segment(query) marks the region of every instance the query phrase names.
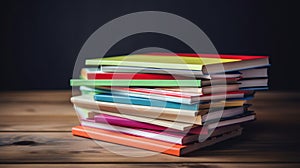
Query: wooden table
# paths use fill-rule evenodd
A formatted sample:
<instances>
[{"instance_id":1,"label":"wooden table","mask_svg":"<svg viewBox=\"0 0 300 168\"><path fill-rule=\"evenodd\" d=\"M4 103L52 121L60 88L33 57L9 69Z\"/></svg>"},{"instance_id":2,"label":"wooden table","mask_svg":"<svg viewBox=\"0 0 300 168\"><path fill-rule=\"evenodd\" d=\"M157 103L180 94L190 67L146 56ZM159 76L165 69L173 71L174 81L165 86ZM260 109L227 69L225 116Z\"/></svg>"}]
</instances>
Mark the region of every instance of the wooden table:
<instances>
[{"instance_id":1,"label":"wooden table","mask_svg":"<svg viewBox=\"0 0 300 168\"><path fill-rule=\"evenodd\" d=\"M70 102L71 91L23 91L19 92L0 92L0 167L97 167L101 166L106 167L139 167L143 166L156 167L239 167L300 167L300 148L299 144L300 114L299 108L300 98L300 93L284 92L261 92L256 95L253 108L257 114L257 121L247 124L245 128L242 136L198 151L183 157L177 157L161 154L141 158L120 156L106 150L91 140L72 136L70 131L72 126L76 126L79 122ZM111 144L102 142L105 146ZM118 150L124 150L121 146ZM124 151L129 153L132 151Z\"/></svg>"}]
</instances>

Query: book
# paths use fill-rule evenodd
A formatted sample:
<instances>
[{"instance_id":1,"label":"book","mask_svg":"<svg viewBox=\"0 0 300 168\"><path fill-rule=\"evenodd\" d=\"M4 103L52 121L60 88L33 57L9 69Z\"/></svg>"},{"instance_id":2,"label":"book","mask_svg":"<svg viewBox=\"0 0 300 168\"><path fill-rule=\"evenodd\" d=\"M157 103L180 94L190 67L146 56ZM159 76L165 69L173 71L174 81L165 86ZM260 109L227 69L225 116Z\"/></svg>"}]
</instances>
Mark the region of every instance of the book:
<instances>
[{"instance_id":1,"label":"book","mask_svg":"<svg viewBox=\"0 0 300 168\"><path fill-rule=\"evenodd\" d=\"M88 120L83 120L81 121L81 125L83 126L101 129L111 131L127 134L144 137L146 138L158 140L172 143L177 144L186 144L198 141L198 136L200 135L194 134L187 134L183 132L177 132L157 131L149 129L145 129L137 127L126 127L114 125L110 125L102 122L95 122L95 120L87 119ZM205 133L207 134L207 130Z\"/></svg>"},{"instance_id":2,"label":"book","mask_svg":"<svg viewBox=\"0 0 300 168\"><path fill-rule=\"evenodd\" d=\"M193 116L175 115L171 115L163 114L156 117L157 118L152 117L152 118L146 115L142 116L142 115L129 114L119 113L94 109L87 108L81 107L74 105L75 108L79 117L82 118L88 118L90 110L93 113L107 114L109 115L122 117L132 119L132 118L139 121L146 122L151 121L155 122L157 119L158 124L169 125L170 125L170 121L174 122L188 123L189 127L191 124L202 125L202 117L201 115Z\"/></svg>"},{"instance_id":3,"label":"book","mask_svg":"<svg viewBox=\"0 0 300 168\"><path fill-rule=\"evenodd\" d=\"M154 89L157 89L171 91L187 93L189 93L204 94L202 95L208 94L222 93L230 92L239 91L240 85L241 84L231 84L229 85L218 85L202 87L199 88L195 87L158 87Z\"/></svg>"},{"instance_id":4,"label":"book","mask_svg":"<svg viewBox=\"0 0 300 168\"><path fill-rule=\"evenodd\" d=\"M187 57L191 57L208 58L212 58L229 59L233 59L246 60L263 59L268 59L268 56L256 55L248 55L230 54L213 54L195 53L180 53L156 52L153 52L149 53L145 53L142 55L155 56L170 56Z\"/></svg>"},{"instance_id":5,"label":"book","mask_svg":"<svg viewBox=\"0 0 300 168\"><path fill-rule=\"evenodd\" d=\"M221 107L222 105L223 104L217 102L211 103L210 102L210 101L201 102L196 104L185 104L159 100L147 98L136 97L128 96L124 96L108 94L98 94L94 95L94 100L104 102L118 103L122 104L137 105L153 107L166 108L179 109L186 110L197 111L200 109L214 107ZM241 98L243 99L231 100L230 99L225 101L221 100L220 102L224 102L224 106L226 107L235 106L241 106L240 102L244 103L245 98Z\"/></svg>"},{"instance_id":6,"label":"book","mask_svg":"<svg viewBox=\"0 0 300 168\"><path fill-rule=\"evenodd\" d=\"M105 80L103 79L122 80L192 80L197 78L183 76L179 75L169 74L162 74L142 73L124 73L104 72L102 71L97 68L83 68L81 71L81 75L82 79L89 80L95 80L100 79ZM237 79L238 80L240 76L239 74L237 77L226 77L226 78L215 75L217 77L208 79L202 79L201 82L201 86L205 86L213 84L215 85L218 84L225 84L225 83L229 84L233 84L237 83Z\"/></svg>"},{"instance_id":7,"label":"book","mask_svg":"<svg viewBox=\"0 0 300 168\"><path fill-rule=\"evenodd\" d=\"M239 123L235 124L234 124L223 126L217 127L214 129L207 129L207 127L195 127L189 130L191 132L194 134L195 134L199 135L198 140L201 140L203 138L207 138L207 136L213 137L216 136L223 134L227 132L233 131L241 128L241 124ZM208 130L208 134L201 134L203 128L204 128Z\"/></svg>"},{"instance_id":8,"label":"book","mask_svg":"<svg viewBox=\"0 0 300 168\"><path fill-rule=\"evenodd\" d=\"M254 112L248 111L250 112L246 112L240 115L234 116L230 118L222 119L219 121L206 122L203 126L210 130L210 129L214 129L220 127L236 124L252 121L254 121L256 118L256 116ZM196 128L198 128L197 127L190 129L192 130Z\"/></svg>"},{"instance_id":9,"label":"book","mask_svg":"<svg viewBox=\"0 0 300 168\"><path fill-rule=\"evenodd\" d=\"M181 76L177 76L166 74L160 74L142 73L122 73L104 72L102 71L97 68L83 68L81 71L81 76L85 79L93 80L94 79L116 79L114 80L121 79L127 79L132 80L136 79L136 80L140 79L145 80L149 79L150 80L167 80L186 79L192 79L187 77Z\"/></svg>"},{"instance_id":10,"label":"book","mask_svg":"<svg viewBox=\"0 0 300 168\"><path fill-rule=\"evenodd\" d=\"M116 116L100 113L91 113L88 118L91 118L95 120L95 122L106 123L119 126L135 128L147 129L151 130L164 131L164 130L174 132L178 132L178 130L155 124L155 121L147 119L143 122L132 119L127 119L129 118ZM204 120L209 123L214 123L215 119L222 120L220 121L224 123L221 123L220 127L228 125L236 124L242 122L252 120L247 118L246 118L236 121L236 120L228 122L227 120L237 119L239 117L247 117L251 115L253 116L255 114L248 112L244 113L244 109L240 109L243 111L236 110L230 113L226 112L227 113L225 117L223 117L223 113L220 111L213 112L205 115ZM185 132L191 134L195 134L206 133L206 127L195 126L190 129L190 130L186 131L186 130L181 131L181 132ZM177 124L175 121L173 124ZM226 121L226 123L225 123L222 121Z\"/></svg>"},{"instance_id":11,"label":"book","mask_svg":"<svg viewBox=\"0 0 300 168\"><path fill-rule=\"evenodd\" d=\"M178 54L175 56L171 54L165 53L159 54L143 54L135 55L117 56L102 58L90 59L86 60L86 65L92 65L96 66L103 65L128 66L144 67L157 68L180 69L187 70L195 70L202 71L202 73L207 74L222 72L238 71L239 70L253 68L261 67L269 65L269 61L267 56L231 56L219 58L217 57L218 55L209 56L204 54Z\"/></svg>"},{"instance_id":12,"label":"book","mask_svg":"<svg viewBox=\"0 0 300 168\"><path fill-rule=\"evenodd\" d=\"M206 59L209 58L230 59L236 59L240 61L230 61L223 63L224 71L229 72L245 70L270 66L269 60L268 56L247 55L226 54L206 54L186 53L156 53L152 52L154 53L148 53L144 54L147 55L151 57L154 56L161 56L182 57L190 57ZM215 64L210 64L205 70L204 68L204 73L209 73L209 74L213 73L217 73L220 69L219 65Z\"/></svg>"},{"instance_id":13,"label":"book","mask_svg":"<svg viewBox=\"0 0 300 168\"><path fill-rule=\"evenodd\" d=\"M81 107L89 108L91 109L107 111L114 112L118 113L121 112L125 114L129 114L134 115L148 117L152 118L155 117L155 118L159 116L160 117L164 115L173 115L177 117L178 115L183 116L192 116L194 117L198 115L198 111L185 110L179 109L163 108L157 107L153 107L137 105L127 104L115 103L109 102L95 101L92 96L86 95L83 95L79 96L75 96L71 98L71 102L75 105Z\"/></svg>"},{"instance_id":14,"label":"book","mask_svg":"<svg viewBox=\"0 0 300 168\"><path fill-rule=\"evenodd\" d=\"M254 91L267 90L270 88L268 87L246 87L244 88L240 88L241 91Z\"/></svg>"},{"instance_id":15,"label":"book","mask_svg":"<svg viewBox=\"0 0 300 168\"><path fill-rule=\"evenodd\" d=\"M207 122L201 126L196 126L189 129L189 132L191 132L194 134L201 133L203 127L209 131L210 132L223 127L228 127L234 125L238 125L246 122L250 122L255 120L255 113L251 111L247 111L239 115L236 115L232 117L227 118L223 118L216 120L208 122Z\"/></svg>"},{"instance_id":16,"label":"book","mask_svg":"<svg viewBox=\"0 0 300 168\"><path fill-rule=\"evenodd\" d=\"M152 97L157 97L157 99L161 99L166 100L166 98L170 98L174 101L179 98L183 99L184 98L193 99L193 102L197 103L198 102L202 100L204 101L207 100L214 100L228 98L235 98L242 97L242 94L246 93L244 92L239 91L239 85L217 85L215 86L207 86L200 88L181 87L181 88L176 87L172 87L164 88L165 87L157 88L142 88L114 87L99 87L99 89L104 89L109 90L113 93L117 93L113 91L117 91L122 92L131 93L137 93L139 94L135 97L141 97L141 94L145 94ZM212 88L213 90L213 95L212 92ZM190 104L194 104L192 103L187 103ZM174 98L175 96L175 100L173 100Z\"/></svg>"},{"instance_id":17,"label":"book","mask_svg":"<svg viewBox=\"0 0 300 168\"><path fill-rule=\"evenodd\" d=\"M73 86L134 86L153 87L172 87L184 86L197 87L201 87L201 80L116 80L110 79L104 80L106 79L100 80L96 80L76 79L71 79L70 81L70 85Z\"/></svg>"},{"instance_id":18,"label":"book","mask_svg":"<svg viewBox=\"0 0 300 168\"><path fill-rule=\"evenodd\" d=\"M95 122L106 123L113 125L122 126L124 127L137 128L152 130L160 131L177 132L193 134L200 134L200 132L199 131L195 132L186 129L184 130L173 129L168 127L157 125L156 126L155 121L147 119L143 122L123 117L114 116L106 114L96 113L92 114L92 112L90 116L89 114L89 118L91 118L95 120ZM200 130L202 134L207 134L207 130L208 131L205 127L202 127L201 130ZM173 124L178 124L175 122L173 122Z\"/></svg>"},{"instance_id":19,"label":"book","mask_svg":"<svg viewBox=\"0 0 300 168\"><path fill-rule=\"evenodd\" d=\"M93 114L93 115L88 118L94 119L95 122L104 123L105 123L118 126L136 128L146 129L150 130L163 131L165 130L171 132L179 132L173 130L178 130L167 127L156 125L149 120L145 122L142 122L131 119L104 114ZM255 120L255 114L254 112L246 111L233 116L228 117L224 118L217 118L217 120L215 120L211 119L210 121L206 123L205 122L203 126L194 126L187 129L181 130L181 132L183 132L191 134L201 134L206 133L206 129L210 130L214 128L222 127L241 123L250 121ZM176 125L176 122L172 123ZM219 117L223 114L221 112L221 114Z\"/></svg>"},{"instance_id":20,"label":"book","mask_svg":"<svg viewBox=\"0 0 300 168\"><path fill-rule=\"evenodd\" d=\"M91 109L75 106L75 109L79 117L84 119L85 118L94 118L95 115L100 114L105 114L117 117L124 118L132 120L146 123L150 123L154 125L165 127L176 130L182 131L186 131L190 129L195 126L196 123L200 125L202 124L201 119L201 117L197 117L199 116L193 118L185 116L176 116L164 117L170 119L168 120L160 119L163 117L155 118L150 118L143 116L130 115L117 113L113 113L108 111L104 111ZM180 122L180 121L184 121L185 122ZM173 119L169 118L173 117Z\"/></svg>"},{"instance_id":21,"label":"book","mask_svg":"<svg viewBox=\"0 0 300 168\"><path fill-rule=\"evenodd\" d=\"M255 90L256 87L267 87L268 85L268 79L266 78L259 78L257 79L245 79L239 80L240 86L238 87L243 88L253 88Z\"/></svg>"},{"instance_id":22,"label":"book","mask_svg":"<svg viewBox=\"0 0 300 168\"><path fill-rule=\"evenodd\" d=\"M268 68L266 67L262 67L264 68L259 68L249 69L238 71L241 73L241 77L244 79L253 78L267 78L268 76Z\"/></svg>"},{"instance_id":23,"label":"book","mask_svg":"<svg viewBox=\"0 0 300 168\"><path fill-rule=\"evenodd\" d=\"M88 127L78 126L72 127L72 133L74 136L78 136L92 139L99 140L132 147L139 148L147 150L159 152L163 153L177 156L181 156L201 148L209 146L226 140L237 136L241 135L242 129L237 130L228 132L218 136L209 138L203 142L200 142L187 145L183 145L166 142L137 136L131 135L100 129Z\"/></svg>"},{"instance_id":24,"label":"book","mask_svg":"<svg viewBox=\"0 0 300 168\"><path fill-rule=\"evenodd\" d=\"M124 96L131 96L135 97L148 98L165 101L166 100L173 102L187 104L193 104L201 102L199 101L219 100L221 99L242 98L248 94L247 92L241 91L234 91L223 93L206 94L198 93L188 93L173 91L151 88L141 88L119 87L103 87L93 88L84 86L80 86L80 91L84 94L94 95L97 94L108 94Z\"/></svg>"},{"instance_id":25,"label":"book","mask_svg":"<svg viewBox=\"0 0 300 168\"><path fill-rule=\"evenodd\" d=\"M241 77L241 73L237 72L213 74L205 74L201 71L191 70L171 69L165 68L153 68L147 67L119 66L101 66L101 71L105 72L116 73L134 73L163 74L170 74L174 75L187 77L194 78L208 79L225 78L237 78Z\"/></svg>"},{"instance_id":26,"label":"book","mask_svg":"<svg viewBox=\"0 0 300 168\"><path fill-rule=\"evenodd\" d=\"M81 118L95 118L96 115L102 114L115 117L142 123L150 124L156 127L171 127L178 130L185 130L194 126L198 125L202 125L206 122L209 122L214 121L217 119L228 119L235 116L243 114L248 108L248 106L240 107L226 108L223 110L219 110L209 109L205 110L204 115L199 115L195 117L183 116L173 116L153 118L149 118L140 116L136 116L123 114L115 113L107 111L96 110L92 109L83 108L75 106L76 111L80 119ZM118 123L122 126L123 123Z\"/></svg>"},{"instance_id":27,"label":"book","mask_svg":"<svg viewBox=\"0 0 300 168\"><path fill-rule=\"evenodd\" d=\"M192 93L191 91L195 88L190 88L190 92L183 92L179 92L178 88L171 88L169 90L162 88L137 88L115 87L101 87L98 89L103 89L107 91L108 92L101 92L98 94L105 93L110 93L118 95L125 95L137 97L149 98L166 101L167 100L174 102L188 104L193 104L198 103L201 101L215 100L235 98L241 98L247 95L248 93L244 91L234 91L234 90L238 87L234 86L231 88L227 90L233 90L233 91L229 91L225 93L204 94L202 93ZM200 89L194 89L198 91L200 92ZM210 90L212 89L210 88L206 88ZM171 89L174 89L174 91L172 90ZM219 90L222 91L222 89ZM215 89L214 92L216 92Z\"/></svg>"},{"instance_id":28,"label":"book","mask_svg":"<svg viewBox=\"0 0 300 168\"><path fill-rule=\"evenodd\" d=\"M123 96L108 94L96 94L95 96L94 94L94 99L97 101L109 102L125 104L140 105L144 106L148 106L164 108L168 108L179 109L197 111L199 108L199 104L185 104L177 103L169 101L165 101L147 98L136 97L128 96Z\"/></svg>"},{"instance_id":29,"label":"book","mask_svg":"<svg viewBox=\"0 0 300 168\"><path fill-rule=\"evenodd\" d=\"M90 118L94 119L98 122L103 122L105 118L105 122L114 125L129 127L134 127L141 126L141 128L144 128L156 130L167 130L175 132L181 131L186 132L193 134L198 134L203 131L203 127L196 126L198 125L203 125L201 122L201 116L195 120L195 119L190 121L190 124L178 122L179 119L177 118L171 121L159 119L154 119L143 117L134 116L123 114L112 113L104 111L85 109L79 107L75 107L77 113L81 119ZM248 112L244 113L245 110L241 109L231 109L227 109L223 111L213 111L203 116L204 125L206 121L208 124L206 128L212 129L215 122L220 120L221 123L219 127L238 123L252 120L254 118L246 117L254 114ZM239 117L243 119L235 120ZM183 121L188 123L188 120ZM225 121L230 120L232 121Z\"/></svg>"},{"instance_id":30,"label":"book","mask_svg":"<svg viewBox=\"0 0 300 168\"><path fill-rule=\"evenodd\" d=\"M126 104L107 102L95 101L92 96L83 95L81 96L75 96L71 98L71 102L78 107L96 110L106 111L114 113L120 113L130 115L146 117L151 118L170 119L180 119L182 118L187 119L191 119L191 121L200 120L198 116L203 109L225 107L236 107L245 105L246 100L221 101L204 104L201 105L199 110L194 111L188 110L179 109L165 108L145 106L138 105Z\"/></svg>"},{"instance_id":31,"label":"book","mask_svg":"<svg viewBox=\"0 0 300 168\"><path fill-rule=\"evenodd\" d=\"M202 70L202 67L206 66L210 64L212 65L215 64L223 64L227 62L233 62L240 61L240 59L230 59L208 58L188 57L166 56L162 55L152 56L140 54L134 54L136 55L114 56L101 58L89 59L86 60L85 64L90 66L91 65L95 66L104 65L128 66L148 67L155 68L167 68L174 69L197 70Z\"/></svg>"},{"instance_id":32,"label":"book","mask_svg":"<svg viewBox=\"0 0 300 168\"><path fill-rule=\"evenodd\" d=\"M221 110L207 109L202 111L208 111L201 117L202 123L209 122L213 120L220 119L228 119L228 118L243 114L245 112L243 111L248 111L248 107L251 105L246 104L246 105L239 107L234 107L226 108Z\"/></svg>"},{"instance_id":33,"label":"book","mask_svg":"<svg viewBox=\"0 0 300 168\"><path fill-rule=\"evenodd\" d=\"M209 133L211 133L210 136L213 137L227 133L232 131L237 130L242 128L240 124L232 124L234 125L222 126L224 127L219 127L213 130L209 130ZM201 139L201 135L200 134L199 139ZM203 135L206 136L208 135Z\"/></svg>"}]
</instances>

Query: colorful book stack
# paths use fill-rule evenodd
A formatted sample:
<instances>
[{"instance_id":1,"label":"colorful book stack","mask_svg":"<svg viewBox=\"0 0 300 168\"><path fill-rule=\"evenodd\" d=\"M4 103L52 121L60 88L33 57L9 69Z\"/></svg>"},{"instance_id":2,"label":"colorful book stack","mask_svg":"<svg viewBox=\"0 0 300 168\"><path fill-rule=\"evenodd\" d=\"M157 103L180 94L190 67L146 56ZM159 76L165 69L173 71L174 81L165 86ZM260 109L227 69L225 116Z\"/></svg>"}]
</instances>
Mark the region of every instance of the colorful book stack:
<instances>
[{"instance_id":1,"label":"colorful book stack","mask_svg":"<svg viewBox=\"0 0 300 168\"><path fill-rule=\"evenodd\" d=\"M269 61L267 56L216 55L212 54L191 54L179 53L175 55L170 53L147 53L147 54L116 56L86 60L86 68L82 68L80 79L70 79L71 86L80 88L81 95L73 96L71 100L81 120L81 125L73 127L72 131L74 135L159 152L179 156L183 155L196 150L240 135L242 130L241 124L255 120L255 113L249 109L251 105L247 101L253 98L256 90L268 90L268 71Z\"/></svg>"}]
</instances>

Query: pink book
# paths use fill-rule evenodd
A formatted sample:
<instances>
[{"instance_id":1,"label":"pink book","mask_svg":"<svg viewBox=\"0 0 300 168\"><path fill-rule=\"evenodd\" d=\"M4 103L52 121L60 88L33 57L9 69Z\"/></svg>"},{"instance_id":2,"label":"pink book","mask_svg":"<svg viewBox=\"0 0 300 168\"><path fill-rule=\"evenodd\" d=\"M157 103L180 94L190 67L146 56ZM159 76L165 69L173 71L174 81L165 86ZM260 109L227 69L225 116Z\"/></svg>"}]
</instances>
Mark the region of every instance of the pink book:
<instances>
[{"instance_id":1,"label":"pink book","mask_svg":"<svg viewBox=\"0 0 300 168\"><path fill-rule=\"evenodd\" d=\"M98 122L94 122L96 121L92 119L82 119L81 121L81 125L85 127L89 127L112 131L115 132L119 132L124 134L128 134L137 136L144 137L157 140L174 143L177 144L186 144L194 142L197 142L199 138L199 135L193 134L186 134L182 132L170 132L153 130L137 128L126 127L113 125L109 125L105 123Z\"/></svg>"},{"instance_id":2,"label":"pink book","mask_svg":"<svg viewBox=\"0 0 300 168\"><path fill-rule=\"evenodd\" d=\"M95 115L94 118L95 122L103 123L107 123L113 125L127 127L143 129L154 130L159 131L163 131L167 129L167 131L178 132L180 131L173 129L172 129L165 127L152 124L148 123L145 123L129 119L113 116L105 114L97 114L99 115ZM200 126L201 127L197 127L190 129L188 133L191 134L208 134L208 129Z\"/></svg>"}]
</instances>

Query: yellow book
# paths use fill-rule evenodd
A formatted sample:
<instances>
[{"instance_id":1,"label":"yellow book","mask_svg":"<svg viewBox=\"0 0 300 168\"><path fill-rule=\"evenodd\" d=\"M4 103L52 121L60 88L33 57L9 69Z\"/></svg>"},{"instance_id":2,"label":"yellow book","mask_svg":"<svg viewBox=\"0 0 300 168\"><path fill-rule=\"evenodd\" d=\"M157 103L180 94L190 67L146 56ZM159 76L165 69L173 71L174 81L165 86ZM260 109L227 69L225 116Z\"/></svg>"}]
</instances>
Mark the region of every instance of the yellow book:
<instances>
[{"instance_id":1,"label":"yellow book","mask_svg":"<svg viewBox=\"0 0 300 168\"><path fill-rule=\"evenodd\" d=\"M231 59L209 58L192 57L174 56L162 56L156 55L154 56L144 55L139 55L117 56L110 57L91 59L87 59L86 61L86 65L92 65L96 66L101 65L127 66L149 67L156 68L182 69L195 70L202 70L203 66L213 64L219 64L231 62L236 62L241 60L239 59Z\"/></svg>"}]
</instances>

